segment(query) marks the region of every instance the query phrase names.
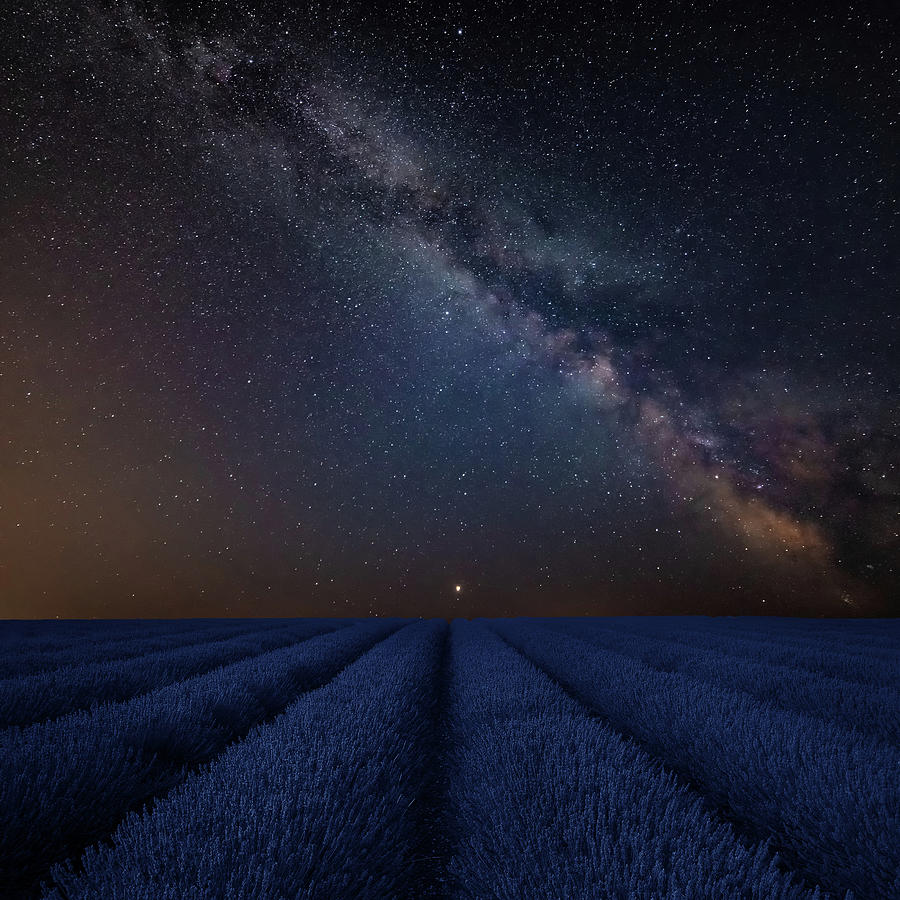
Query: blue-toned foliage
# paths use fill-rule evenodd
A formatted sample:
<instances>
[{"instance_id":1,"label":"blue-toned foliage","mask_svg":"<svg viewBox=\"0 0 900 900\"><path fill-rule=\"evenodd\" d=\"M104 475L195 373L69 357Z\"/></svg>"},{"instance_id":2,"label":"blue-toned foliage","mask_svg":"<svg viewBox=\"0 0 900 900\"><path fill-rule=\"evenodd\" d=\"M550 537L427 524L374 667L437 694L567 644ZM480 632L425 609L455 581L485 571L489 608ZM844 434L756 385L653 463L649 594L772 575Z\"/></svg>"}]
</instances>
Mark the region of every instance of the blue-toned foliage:
<instances>
[{"instance_id":1,"label":"blue-toned foliage","mask_svg":"<svg viewBox=\"0 0 900 900\"><path fill-rule=\"evenodd\" d=\"M900 619L850 619L766 618L744 616L740 617L661 617L643 618L644 623L651 622L666 627L670 622L680 629L698 629L756 637L825 642L842 649L851 648L865 652L881 647L888 649L900 647Z\"/></svg>"},{"instance_id":2,"label":"blue-toned foliage","mask_svg":"<svg viewBox=\"0 0 900 900\"><path fill-rule=\"evenodd\" d=\"M192 767L216 754L255 725L280 711L300 693L321 685L401 624L400 620L375 620L354 625L229 665L118 704L110 704L23 729L10 729L0 735L0 897L27 896L53 863L62 861L112 830L130 809L183 780Z\"/></svg>"},{"instance_id":3,"label":"blue-toned foliage","mask_svg":"<svg viewBox=\"0 0 900 900\"><path fill-rule=\"evenodd\" d=\"M851 890L872 900L900 896L900 753L896 748L849 729L767 705L745 695L680 674L655 671L639 661L532 624L506 620L493 626L510 642L616 728L632 736L674 770L691 778L709 797L758 835L771 836L786 858L817 883L833 891Z\"/></svg>"},{"instance_id":4,"label":"blue-toned foliage","mask_svg":"<svg viewBox=\"0 0 900 900\"><path fill-rule=\"evenodd\" d=\"M107 640L93 642L81 638L69 640L64 647L43 650L30 647L30 641L12 647L4 647L0 653L0 679L22 677L71 665L81 665L139 656L152 652L196 644L263 630L266 626L265 622L240 622L185 627L167 632L157 629L149 630L139 636L111 637ZM272 624L272 628L284 627Z\"/></svg>"},{"instance_id":5,"label":"blue-toned foliage","mask_svg":"<svg viewBox=\"0 0 900 900\"><path fill-rule=\"evenodd\" d=\"M313 620L277 629L270 628L255 632L147 654L143 656L102 663L69 666L30 676L0 681L0 728L30 724L108 702L118 702L233 662L331 630L331 626Z\"/></svg>"},{"instance_id":6,"label":"blue-toned foliage","mask_svg":"<svg viewBox=\"0 0 900 900\"><path fill-rule=\"evenodd\" d=\"M781 665L759 663L741 656L734 657L723 652L690 647L665 639L663 631L638 636L621 629L597 628L583 622L560 620L547 626L563 633L589 641L597 646L633 657L660 671L677 671L699 680L741 691L765 702L857 729L872 736L900 745L900 691L889 688L872 687Z\"/></svg>"},{"instance_id":7,"label":"blue-toned foliage","mask_svg":"<svg viewBox=\"0 0 900 900\"><path fill-rule=\"evenodd\" d=\"M775 644L783 648L805 651L840 653L842 658L852 661L861 659L865 661L884 660L896 667L898 646L895 640L883 634L879 635L867 634L849 627L841 634L819 631L799 632L791 628L778 625L748 625L743 622L735 624L733 620L709 620L711 624L704 625L697 623L691 626L683 625L676 630L687 633L715 635L721 637L734 637L744 640L766 644ZM653 622L650 629L651 633L665 628L665 622ZM648 622L644 618L644 628Z\"/></svg>"},{"instance_id":8,"label":"blue-toned foliage","mask_svg":"<svg viewBox=\"0 0 900 900\"><path fill-rule=\"evenodd\" d=\"M153 635L174 634L188 629L199 630L211 625L240 624L253 624L248 620L179 619L175 620L57 620L18 621L14 620L0 621L0 651L5 654L22 650L51 652L68 648L75 642L84 647L113 640L132 638L136 639Z\"/></svg>"},{"instance_id":9,"label":"blue-toned foliage","mask_svg":"<svg viewBox=\"0 0 900 900\"><path fill-rule=\"evenodd\" d=\"M56 870L57 889L45 895L49 898L127 897L131 900L162 900L246 898L391 898L421 896L416 886L420 829L417 804L432 761L427 753L439 660L446 626L432 622L411 625L371 650L325 687L302 697L274 721L254 731L144 814L131 816L112 834L112 845L91 849L80 861L79 872Z\"/></svg>"},{"instance_id":10,"label":"blue-toned foliage","mask_svg":"<svg viewBox=\"0 0 900 900\"><path fill-rule=\"evenodd\" d=\"M452 837L449 865L453 898L658 898L662 897L753 898L771 900L817 896L779 868L765 844L749 846L737 837L730 825L711 815L700 797L666 771L647 753L594 718L493 633L478 625L454 623L450 701L452 746L447 807L448 828Z\"/></svg>"},{"instance_id":11,"label":"blue-toned foliage","mask_svg":"<svg viewBox=\"0 0 900 900\"><path fill-rule=\"evenodd\" d=\"M716 650L734 656L741 656L767 665L783 665L866 685L900 689L900 658L879 659L863 654L849 654L838 648L812 644L808 648L781 642L779 633L773 633L771 637L746 637L740 634L718 632L713 629L702 630L673 627L669 629L658 623L646 620L643 625L632 620L624 626L640 633L657 633L663 629L667 639L690 646Z\"/></svg>"},{"instance_id":12,"label":"blue-toned foliage","mask_svg":"<svg viewBox=\"0 0 900 900\"><path fill-rule=\"evenodd\" d=\"M104 898L147 900L459 898L560 898L890 900L900 895L900 627L891 622L629 617L436 623L378 619L0 623L0 671L17 675L0 681L0 721L43 720L0 730L0 897L11 900Z\"/></svg>"}]
</instances>

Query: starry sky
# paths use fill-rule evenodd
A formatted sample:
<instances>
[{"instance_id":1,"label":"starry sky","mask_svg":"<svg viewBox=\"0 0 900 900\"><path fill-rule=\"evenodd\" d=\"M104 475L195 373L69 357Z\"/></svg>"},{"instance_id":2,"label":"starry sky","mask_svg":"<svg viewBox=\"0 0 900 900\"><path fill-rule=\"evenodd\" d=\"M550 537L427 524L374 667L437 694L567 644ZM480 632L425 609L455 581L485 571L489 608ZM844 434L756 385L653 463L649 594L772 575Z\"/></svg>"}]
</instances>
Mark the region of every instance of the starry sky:
<instances>
[{"instance_id":1,"label":"starry sky","mask_svg":"<svg viewBox=\"0 0 900 900\"><path fill-rule=\"evenodd\" d=\"M898 614L900 482L897 226L898 170L897 9L892 3L741 4L376 2L113 4L14 3L3 21L0 114L0 616L519 615L654 613L843 615Z\"/></svg>"}]
</instances>

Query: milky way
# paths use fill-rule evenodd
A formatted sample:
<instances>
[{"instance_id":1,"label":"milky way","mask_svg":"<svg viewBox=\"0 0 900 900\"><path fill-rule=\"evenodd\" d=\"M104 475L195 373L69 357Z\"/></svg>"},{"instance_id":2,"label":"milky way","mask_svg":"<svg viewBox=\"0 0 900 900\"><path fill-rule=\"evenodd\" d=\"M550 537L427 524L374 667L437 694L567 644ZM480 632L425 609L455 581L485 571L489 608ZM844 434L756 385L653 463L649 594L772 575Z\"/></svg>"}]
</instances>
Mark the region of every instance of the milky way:
<instances>
[{"instance_id":1,"label":"milky way","mask_svg":"<svg viewBox=\"0 0 900 900\"><path fill-rule=\"evenodd\" d=\"M349 10L283 18L239 8L228 15L166 17L158 10L30 7L12 15L14 64L2 101L4 212L0 226L0 386L6 433L0 451L3 615L486 614L665 612L844 614L893 611L898 547L896 244L889 226L897 172L889 138L890 61L869 13L825 12L821 22L779 19L782 38L756 47L755 23L682 21L674 14L624 12L551 28L460 9L447 18L405 10L393 31ZM819 56L790 50L795 35L816 35Z\"/></svg>"}]
</instances>

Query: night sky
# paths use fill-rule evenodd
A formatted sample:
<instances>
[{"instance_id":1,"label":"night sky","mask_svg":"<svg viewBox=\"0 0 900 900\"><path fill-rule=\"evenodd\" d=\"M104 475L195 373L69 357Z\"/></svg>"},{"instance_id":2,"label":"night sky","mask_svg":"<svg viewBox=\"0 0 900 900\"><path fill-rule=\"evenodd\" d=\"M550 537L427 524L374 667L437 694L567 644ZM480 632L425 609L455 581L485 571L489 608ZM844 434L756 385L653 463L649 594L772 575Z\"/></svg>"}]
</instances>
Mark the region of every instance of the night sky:
<instances>
[{"instance_id":1,"label":"night sky","mask_svg":"<svg viewBox=\"0 0 900 900\"><path fill-rule=\"evenodd\" d=\"M272 4L85 5L37 1L4 14L0 80L0 616L479 615L682 613L841 615L896 614L900 572L900 353L898 349L898 77L895 4L728 4L550 4L312 3L276 11Z\"/></svg>"}]
</instances>

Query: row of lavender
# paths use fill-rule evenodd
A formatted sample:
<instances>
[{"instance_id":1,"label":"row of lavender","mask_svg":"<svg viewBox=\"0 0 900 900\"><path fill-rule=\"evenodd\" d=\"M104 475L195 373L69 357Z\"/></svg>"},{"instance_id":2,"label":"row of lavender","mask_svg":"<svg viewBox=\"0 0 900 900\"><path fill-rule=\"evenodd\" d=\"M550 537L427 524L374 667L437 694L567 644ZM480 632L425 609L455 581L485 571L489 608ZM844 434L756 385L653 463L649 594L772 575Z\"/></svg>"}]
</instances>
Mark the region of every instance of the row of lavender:
<instances>
[{"instance_id":1,"label":"row of lavender","mask_svg":"<svg viewBox=\"0 0 900 900\"><path fill-rule=\"evenodd\" d=\"M5 783L0 789L0 885L30 897L43 880L47 897L598 897L900 897L900 774L897 630L889 623L777 623L688 620L556 620L434 623L364 622L337 624L294 622L291 644L133 698L0 734Z\"/></svg>"},{"instance_id":2,"label":"row of lavender","mask_svg":"<svg viewBox=\"0 0 900 900\"><path fill-rule=\"evenodd\" d=\"M596 718L634 740L683 781L689 783L753 839L770 840L788 864L809 881L838 892L852 890L857 897L900 897L900 750L897 743L900 695L894 625L872 633L877 638L870 654L864 653L866 631L847 626L844 632L786 634L774 623L752 635L745 629L703 623L699 628L656 620L633 620L610 627L601 621L551 620L537 624L510 620L494 623L497 631ZM828 675L814 675L816 659L827 663Z\"/></svg>"},{"instance_id":3,"label":"row of lavender","mask_svg":"<svg viewBox=\"0 0 900 900\"><path fill-rule=\"evenodd\" d=\"M293 620L233 638L223 637L216 623L194 634L208 640L172 650L166 667L157 651L110 664L120 682L85 679L76 666L75 681L84 692L72 698L72 712L23 727L9 727L0 731L0 897L33 896L53 865L80 854L86 846L110 833L127 813L178 784L201 763L212 758L256 725L277 715L300 694L320 686L383 637L403 625L402 619L341 623L322 620ZM164 676L155 688L146 672ZM128 699L109 701L109 695L127 694Z\"/></svg>"}]
</instances>

